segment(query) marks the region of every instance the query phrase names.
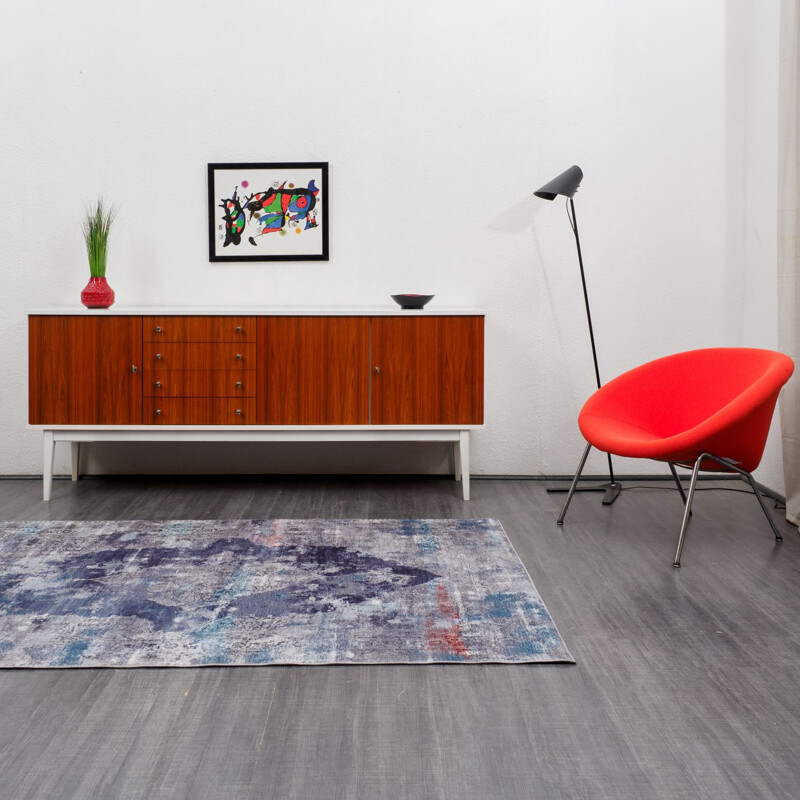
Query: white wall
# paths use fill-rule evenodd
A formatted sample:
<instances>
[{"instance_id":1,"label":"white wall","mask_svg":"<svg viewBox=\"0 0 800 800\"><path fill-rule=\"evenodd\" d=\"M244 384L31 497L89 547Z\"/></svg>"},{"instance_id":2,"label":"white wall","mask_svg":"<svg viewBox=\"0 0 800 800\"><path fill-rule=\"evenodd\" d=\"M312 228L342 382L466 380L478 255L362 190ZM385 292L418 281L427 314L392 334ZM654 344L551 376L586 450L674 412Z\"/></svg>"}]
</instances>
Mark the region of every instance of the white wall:
<instances>
[{"instance_id":1,"label":"white wall","mask_svg":"<svg viewBox=\"0 0 800 800\"><path fill-rule=\"evenodd\" d=\"M777 291L778 71L780 0L728 0L727 30L728 92L727 127L728 131L727 164L729 178L727 263L731 276L728 295L731 316L741 320L740 344L777 349ZM784 493L778 418L776 414L762 465L757 474L759 481Z\"/></svg>"},{"instance_id":2,"label":"white wall","mask_svg":"<svg viewBox=\"0 0 800 800\"><path fill-rule=\"evenodd\" d=\"M774 162L777 3L602 0L383 2L372 0L261 5L259 14L246 13L246 4L203 2L80 3L30 3L7 8L0 38L0 172L7 202L0 221L5 292L0 295L2 354L0 473L40 473L39 436L26 428L26 308L75 303L88 275L78 226L82 205L100 194L122 207L107 274L121 305L375 305L397 290L435 292L437 305L480 305L487 309L486 428L474 437L474 470L486 474L570 473L582 447L575 416L594 384L573 244L562 203L536 200L531 191L575 162L587 176L576 200L602 371L606 378L650 358L692 347L734 344L774 345ZM331 172L331 262L325 263L210 264L207 257L205 168L208 161L328 160ZM330 451L320 447L219 449L203 461L197 448L158 452L158 469L439 470L447 465L442 451L377 447ZM90 469L134 471L151 467L156 448L97 447ZM780 479L774 450L763 467L773 485ZM658 470L658 466L629 461L624 471Z\"/></svg>"}]
</instances>

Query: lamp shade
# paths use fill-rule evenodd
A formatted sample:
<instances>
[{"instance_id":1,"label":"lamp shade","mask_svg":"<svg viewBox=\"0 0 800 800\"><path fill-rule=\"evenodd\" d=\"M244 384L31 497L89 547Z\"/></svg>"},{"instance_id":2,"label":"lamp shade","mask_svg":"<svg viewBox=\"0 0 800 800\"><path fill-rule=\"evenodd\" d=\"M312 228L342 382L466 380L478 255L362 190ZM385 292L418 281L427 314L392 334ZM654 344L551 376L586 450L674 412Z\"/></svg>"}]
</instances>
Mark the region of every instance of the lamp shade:
<instances>
[{"instance_id":1,"label":"lamp shade","mask_svg":"<svg viewBox=\"0 0 800 800\"><path fill-rule=\"evenodd\" d=\"M583 171L576 165L574 165L550 181L538 190L534 192L535 196L552 201L557 195L561 195L572 198L580 185L583 177Z\"/></svg>"}]
</instances>

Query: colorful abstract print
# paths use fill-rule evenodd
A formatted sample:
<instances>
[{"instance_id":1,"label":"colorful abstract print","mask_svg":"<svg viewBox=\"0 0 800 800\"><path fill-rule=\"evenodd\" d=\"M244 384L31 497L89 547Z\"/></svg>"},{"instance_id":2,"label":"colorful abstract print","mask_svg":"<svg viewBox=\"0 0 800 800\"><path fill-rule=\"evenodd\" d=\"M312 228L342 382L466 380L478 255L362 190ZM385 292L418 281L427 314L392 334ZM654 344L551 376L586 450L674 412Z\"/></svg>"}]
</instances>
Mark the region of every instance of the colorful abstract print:
<instances>
[{"instance_id":1,"label":"colorful abstract print","mask_svg":"<svg viewBox=\"0 0 800 800\"><path fill-rule=\"evenodd\" d=\"M252 246L257 246L259 238L269 234L287 235L288 230L298 234L318 226L317 218L318 212L317 203L320 192L312 179L306 188L298 188L289 180L281 182L276 181L271 187L240 197L238 184L228 198L221 198L219 205L223 210L223 247L241 245L244 235ZM241 189L249 189L249 181L242 180Z\"/></svg>"},{"instance_id":2,"label":"colorful abstract print","mask_svg":"<svg viewBox=\"0 0 800 800\"><path fill-rule=\"evenodd\" d=\"M499 523L493 520L236 520L232 521L0 522L0 667L195 666L206 665L542 662L573 661L536 589Z\"/></svg>"}]
</instances>

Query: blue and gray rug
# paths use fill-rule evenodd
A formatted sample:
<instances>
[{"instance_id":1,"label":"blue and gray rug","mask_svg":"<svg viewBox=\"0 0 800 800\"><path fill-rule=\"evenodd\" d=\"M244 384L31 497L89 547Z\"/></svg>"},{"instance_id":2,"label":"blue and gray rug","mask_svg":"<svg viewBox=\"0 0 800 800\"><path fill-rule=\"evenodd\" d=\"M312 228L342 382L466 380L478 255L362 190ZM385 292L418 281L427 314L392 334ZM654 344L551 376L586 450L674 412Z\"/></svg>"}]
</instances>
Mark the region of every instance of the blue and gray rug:
<instances>
[{"instance_id":1,"label":"blue and gray rug","mask_svg":"<svg viewBox=\"0 0 800 800\"><path fill-rule=\"evenodd\" d=\"M234 520L230 521L0 522L0 667L113 667L289 664L473 663L568 662L573 661L536 589L498 521L492 520Z\"/></svg>"}]
</instances>

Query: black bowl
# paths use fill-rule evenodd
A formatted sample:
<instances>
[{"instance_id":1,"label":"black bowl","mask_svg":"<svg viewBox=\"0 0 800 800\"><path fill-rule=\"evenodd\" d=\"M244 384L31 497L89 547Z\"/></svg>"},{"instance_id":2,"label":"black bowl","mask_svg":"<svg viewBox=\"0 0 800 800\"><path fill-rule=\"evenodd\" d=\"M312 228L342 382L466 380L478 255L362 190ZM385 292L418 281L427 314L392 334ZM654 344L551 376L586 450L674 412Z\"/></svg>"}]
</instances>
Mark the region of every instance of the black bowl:
<instances>
[{"instance_id":1,"label":"black bowl","mask_svg":"<svg viewBox=\"0 0 800 800\"><path fill-rule=\"evenodd\" d=\"M421 309L429 302L433 299L434 295L408 294L396 294L391 296L394 301L399 304L401 308L406 310Z\"/></svg>"}]
</instances>

